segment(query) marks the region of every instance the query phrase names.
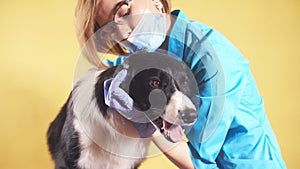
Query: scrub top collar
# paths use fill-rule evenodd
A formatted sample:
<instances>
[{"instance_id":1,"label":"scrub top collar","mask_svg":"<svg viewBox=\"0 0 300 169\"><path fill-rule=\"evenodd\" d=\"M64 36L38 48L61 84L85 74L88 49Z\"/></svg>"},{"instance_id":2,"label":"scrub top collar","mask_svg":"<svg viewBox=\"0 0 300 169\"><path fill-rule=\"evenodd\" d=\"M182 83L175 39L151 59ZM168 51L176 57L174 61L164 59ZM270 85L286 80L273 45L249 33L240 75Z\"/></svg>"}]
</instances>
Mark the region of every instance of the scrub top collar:
<instances>
[{"instance_id":1,"label":"scrub top collar","mask_svg":"<svg viewBox=\"0 0 300 169\"><path fill-rule=\"evenodd\" d=\"M168 50L168 54L172 56L176 55L176 57L182 59L183 57L184 46L185 42L184 39L188 22L187 21L188 19L186 15L180 10L175 10L171 12L172 17L176 18L176 20L173 26L169 36L170 36L169 41Z\"/></svg>"}]
</instances>

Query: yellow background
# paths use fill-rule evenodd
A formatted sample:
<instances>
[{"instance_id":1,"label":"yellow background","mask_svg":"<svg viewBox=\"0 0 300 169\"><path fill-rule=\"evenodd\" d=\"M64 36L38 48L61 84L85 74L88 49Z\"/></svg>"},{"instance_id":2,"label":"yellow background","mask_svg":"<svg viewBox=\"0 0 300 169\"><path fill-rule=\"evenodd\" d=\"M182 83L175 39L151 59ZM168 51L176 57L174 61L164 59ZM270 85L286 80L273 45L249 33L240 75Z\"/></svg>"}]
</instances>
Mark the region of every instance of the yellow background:
<instances>
[{"instance_id":1,"label":"yellow background","mask_svg":"<svg viewBox=\"0 0 300 169\"><path fill-rule=\"evenodd\" d=\"M74 17L75 0L64 1L60 0L47 1L43 0L15 0L5 1L1 0L0 5L0 75L1 79L0 98L0 137L0 165L2 169L53 169L53 164L47 151L46 142L46 132L49 122L53 120L62 105L65 101L71 88L75 66L80 50L75 36ZM196 0L173 0L173 8L182 8L190 18L207 24L219 30L238 47L251 64L251 68L256 79L258 87L264 99L267 114L279 141L284 159L288 168L295 169L299 168L300 154L300 113L299 109L300 101L300 21L300 0L254 0L250 1L234 0L212 0L208 1ZM160 156L147 160L143 165L142 169L159 168L172 168L172 164Z\"/></svg>"}]
</instances>

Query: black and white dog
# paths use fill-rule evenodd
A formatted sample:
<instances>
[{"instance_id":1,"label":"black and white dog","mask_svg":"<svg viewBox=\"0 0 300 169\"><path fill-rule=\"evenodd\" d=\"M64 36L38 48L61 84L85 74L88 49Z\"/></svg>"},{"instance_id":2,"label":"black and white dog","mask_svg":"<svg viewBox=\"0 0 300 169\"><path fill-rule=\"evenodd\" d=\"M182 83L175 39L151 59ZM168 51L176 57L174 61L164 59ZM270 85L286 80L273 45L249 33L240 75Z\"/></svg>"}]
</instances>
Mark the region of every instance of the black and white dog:
<instances>
[{"instance_id":1,"label":"black and white dog","mask_svg":"<svg viewBox=\"0 0 300 169\"><path fill-rule=\"evenodd\" d=\"M55 163L55 169L128 169L137 168L146 156L150 139L141 139L130 121L126 119L113 109L105 105L104 98L103 84L105 80L113 77L123 68L120 66L101 71L93 70L86 73L76 82L72 91L67 101L55 119L51 124L48 130L47 135L49 150ZM168 140L173 141L180 137L184 134L181 126L189 126L193 124L197 118L196 107L197 103L191 101L190 97L198 92L190 85L192 75L185 69L183 63L175 60L168 56L162 54L141 52L131 56L125 61L128 66L127 81L122 84L122 88L129 94L134 101L136 108L149 114L160 112L153 122L161 131ZM150 100L149 97L157 94L158 98Z\"/></svg>"}]
</instances>

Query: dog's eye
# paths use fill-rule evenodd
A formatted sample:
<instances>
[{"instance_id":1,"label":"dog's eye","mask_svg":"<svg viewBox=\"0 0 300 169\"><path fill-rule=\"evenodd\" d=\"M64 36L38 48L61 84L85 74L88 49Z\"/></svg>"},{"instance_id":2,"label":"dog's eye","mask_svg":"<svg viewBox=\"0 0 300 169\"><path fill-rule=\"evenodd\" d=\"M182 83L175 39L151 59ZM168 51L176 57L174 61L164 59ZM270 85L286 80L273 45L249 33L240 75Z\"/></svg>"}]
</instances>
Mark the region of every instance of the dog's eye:
<instances>
[{"instance_id":1,"label":"dog's eye","mask_svg":"<svg viewBox=\"0 0 300 169\"><path fill-rule=\"evenodd\" d=\"M160 84L160 81L158 80L150 80L150 86L154 88L158 88Z\"/></svg>"}]
</instances>

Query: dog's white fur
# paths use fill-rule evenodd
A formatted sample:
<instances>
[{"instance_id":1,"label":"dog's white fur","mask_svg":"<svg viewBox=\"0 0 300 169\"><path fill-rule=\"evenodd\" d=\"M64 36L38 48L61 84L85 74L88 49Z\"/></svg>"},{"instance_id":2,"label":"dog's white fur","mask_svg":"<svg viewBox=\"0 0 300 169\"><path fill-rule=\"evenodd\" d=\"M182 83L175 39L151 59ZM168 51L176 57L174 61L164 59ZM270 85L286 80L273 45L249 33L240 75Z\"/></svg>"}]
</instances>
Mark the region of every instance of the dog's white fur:
<instances>
[{"instance_id":1,"label":"dog's white fur","mask_svg":"<svg viewBox=\"0 0 300 169\"><path fill-rule=\"evenodd\" d=\"M104 118L97 105L94 90L93 90L98 75L102 71L89 71L80 78L74 85L75 87L72 94L72 102L68 104L69 109L74 111L75 120L73 122L76 131L78 131L79 141L81 149L80 152L80 157L78 161L79 168L94 168L111 169L115 168L120 169L128 169L129 165L132 168L141 162L146 157L148 148L150 141L149 139L140 139L136 130L133 126L131 122L124 118L118 113L109 107L107 112L108 116Z\"/></svg>"}]
</instances>

